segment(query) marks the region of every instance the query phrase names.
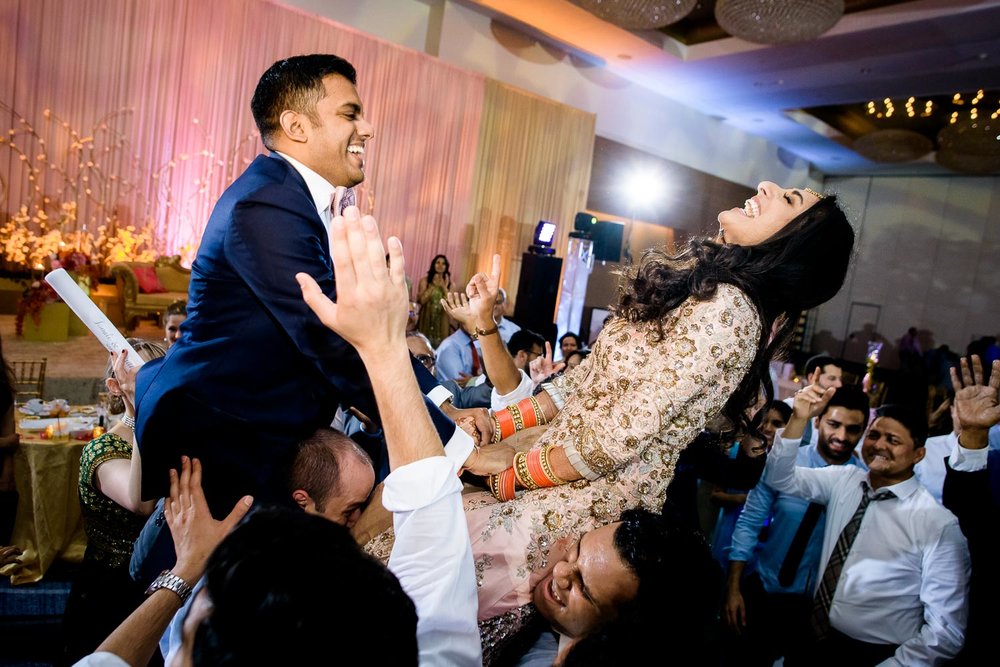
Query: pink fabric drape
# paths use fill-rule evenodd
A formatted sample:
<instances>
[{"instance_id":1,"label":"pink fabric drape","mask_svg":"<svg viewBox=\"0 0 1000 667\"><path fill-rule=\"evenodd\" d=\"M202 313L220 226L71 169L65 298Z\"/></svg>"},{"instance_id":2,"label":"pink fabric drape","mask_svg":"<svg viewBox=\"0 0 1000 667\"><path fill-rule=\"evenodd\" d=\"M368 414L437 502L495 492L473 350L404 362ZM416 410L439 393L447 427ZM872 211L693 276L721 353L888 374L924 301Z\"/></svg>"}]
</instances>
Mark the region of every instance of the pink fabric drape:
<instances>
[{"instance_id":1,"label":"pink fabric drape","mask_svg":"<svg viewBox=\"0 0 1000 667\"><path fill-rule=\"evenodd\" d=\"M5 135L0 150L0 209L12 214L22 205L42 204L52 214L65 201L77 201L80 225L92 230L114 217L123 225L153 221L162 252L193 254L217 197L262 148L248 107L258 76L276 59L302 53L331 52L350 60L358 70L359 90L377 134L367 153L367 180L359 190L359 206L376 214L385 233L401 236L409 262L408 273L415 281L439 251L451 257L453 274L460 274L471 201L484 86L483 77L454 68L429 56L367 36L333 22L259 0L0 0L0 56L6 64L0 77L0 129Z\"/></svg>"}]
</instances>

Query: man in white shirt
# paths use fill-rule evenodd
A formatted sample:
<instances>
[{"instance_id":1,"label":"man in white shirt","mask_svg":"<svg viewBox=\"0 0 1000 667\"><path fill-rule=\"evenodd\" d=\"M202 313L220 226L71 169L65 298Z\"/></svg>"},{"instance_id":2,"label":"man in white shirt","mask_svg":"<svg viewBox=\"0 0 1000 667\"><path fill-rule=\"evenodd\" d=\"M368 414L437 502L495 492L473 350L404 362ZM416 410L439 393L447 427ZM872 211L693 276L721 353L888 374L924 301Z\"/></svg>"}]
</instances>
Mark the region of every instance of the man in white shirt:
<instances>
[{"instance_id":1,"label":"man in white shirt","mask_svg":"<svg viewBox=\"0 0 1000 667\"><path fill-rule=\"evenodd\" d=\"M878 410L861 448L868 472L852 467L796 468L797 446L806 422L820 412L835 390L821 388L814 373L811 384L796 394L792 417L769 455L764 480L776 490L828 506L821 561L821 576L814 602L812 624L816 641L803 655L786 657L785 665L890 665L894 666L937 665L956 655L962 646L967 618L967 598L970 569L968 547L954 516L938 504L914 477L913 466L923 458L926 417L901 406L884 406Z\"/></svg>"}]
</instances>

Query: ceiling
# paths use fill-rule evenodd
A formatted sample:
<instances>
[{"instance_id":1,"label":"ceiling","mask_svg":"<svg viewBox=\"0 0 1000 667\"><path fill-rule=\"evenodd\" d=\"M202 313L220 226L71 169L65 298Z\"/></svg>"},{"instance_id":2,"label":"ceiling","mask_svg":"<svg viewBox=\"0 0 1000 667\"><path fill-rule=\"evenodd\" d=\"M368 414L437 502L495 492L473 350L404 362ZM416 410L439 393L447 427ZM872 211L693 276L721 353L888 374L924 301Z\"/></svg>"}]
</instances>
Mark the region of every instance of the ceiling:
<instances>
[{"instance_id":1,"label":"ceiling","mask_svg":"<svg viewBox=\"0 0 1000 667\"><path fill-rule=\"evenodd\" d=\"M1000 104L995 92L1000 90L1000 0L846 0L846 13L824 36L811 41L773 46L759 45L725 35L711 17L712 0L701 0L688 19L660 30L628 31L601 20L568 0L465 0L470 5L540 41L602 66L605 70L774 143L791 158L803 158L824 174L954 174L935 163L933 153L908 163L871 162L850 147L860 130L856 112L870 101L891 98L901 110L909 97L940 100L961 92L966 100L985 88L986 119ZM926 118L920 132L933 137Z\"/></svg>"}]
</instances>

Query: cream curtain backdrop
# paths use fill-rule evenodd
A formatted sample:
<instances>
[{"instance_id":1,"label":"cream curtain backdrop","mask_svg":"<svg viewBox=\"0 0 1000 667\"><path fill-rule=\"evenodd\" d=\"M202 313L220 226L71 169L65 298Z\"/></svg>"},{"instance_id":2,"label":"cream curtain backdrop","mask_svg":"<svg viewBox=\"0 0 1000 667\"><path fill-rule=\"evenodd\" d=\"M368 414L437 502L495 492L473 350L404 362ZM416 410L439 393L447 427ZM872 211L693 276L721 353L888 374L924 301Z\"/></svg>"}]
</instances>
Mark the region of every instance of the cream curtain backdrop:
<instances>
[{"instance_id":1,"label":"cream curtain backdrop","mask_svg":"<svg viewBox=\"0 0 1000 667\"><path fill-rule=\"evenodd\" d=\"M487 80L475 175L473 211L470 223L468 258L473 271L488 271L493 253L500 253L502 260L502 283L513 302L517 292L522 254L530 245L538 220L557 222L557 236L552 243L560 255L565 248L575 215L585 208L591 171L596 116L525 92L492 80Z\"/></svg>"},{"instance_id":2,"label":"cream curtain backdrop","mask_svg":"<svg viewBox=\"0 0 1000 667\"><path fill-rule=\"evenodd\" d=\"M521 257L540 218L559 223L557 248L562 251L574 214L585 206L594 140L595 116L455 68L430 56L376 39L336 23L261 0L0 0L0 55L7 64L0 74L0 213L13 214L23 205L44 207L53 219L65 201L78 203L78 225L93 231L113 217L120 225L153 223L159 250L192 256L216 199L262 149L248 106L258 76L276 59L302 53L331 52L349 59L358 70L359 90L376 133L367 153L367 179L359 189L359 206L377 216L384 232L403 239L409 275L416 283L436 253L448 255L456 283L463 285L473 272L487 268L493 251L504 255L504 284L514 298Z\"/></svg>"},{"instance_id":3,"label":"cream curtain backdrop","mask_svg":"<svg viewBox=\"0 0 1000 667\"><path fill-rule=\"evenodd\" d=\"M7 64L0 73L0 127L5 143L0 146L0 210L13 213L22 205L44 204L52 218L64 201L77 201L80 224L92 229L116 216L122 225L154 221L159 248L168 253L194 250L216 199L262 148L248 107L258 76L275 60L295 54L329 52L343 56L358 68L360 94L377 132L367 154L367 182L358 192L362 210L373 210L385 232L403 238L411 276L416 276L436 252L448 253L461 273L465 226L470 210L484 83L482 76L457 69L426 55L382 41L324 19L257 0L0 0L0 57Z\"/></svg>"}]
</instances>

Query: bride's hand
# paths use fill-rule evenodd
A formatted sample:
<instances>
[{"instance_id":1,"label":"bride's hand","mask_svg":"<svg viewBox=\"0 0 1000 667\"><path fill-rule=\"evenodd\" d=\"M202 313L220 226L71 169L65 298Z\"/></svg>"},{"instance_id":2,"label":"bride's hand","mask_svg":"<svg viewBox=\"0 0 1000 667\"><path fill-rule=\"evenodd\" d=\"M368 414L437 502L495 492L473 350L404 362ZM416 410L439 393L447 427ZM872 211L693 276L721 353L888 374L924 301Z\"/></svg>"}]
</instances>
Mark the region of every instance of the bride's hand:
<instances>
[{"instance_id":1,"label":"bride's hand","mask_svg":"<svg viewBox=\"0 0 1000 667\"><path fill-rule=\"evenodd\" d=\"M524 429L504 439L501 444L509 446L516 452L526 452L532 449L540 438L547 431L548 425L542 425Z\"/></svg>"}]
</instances>

